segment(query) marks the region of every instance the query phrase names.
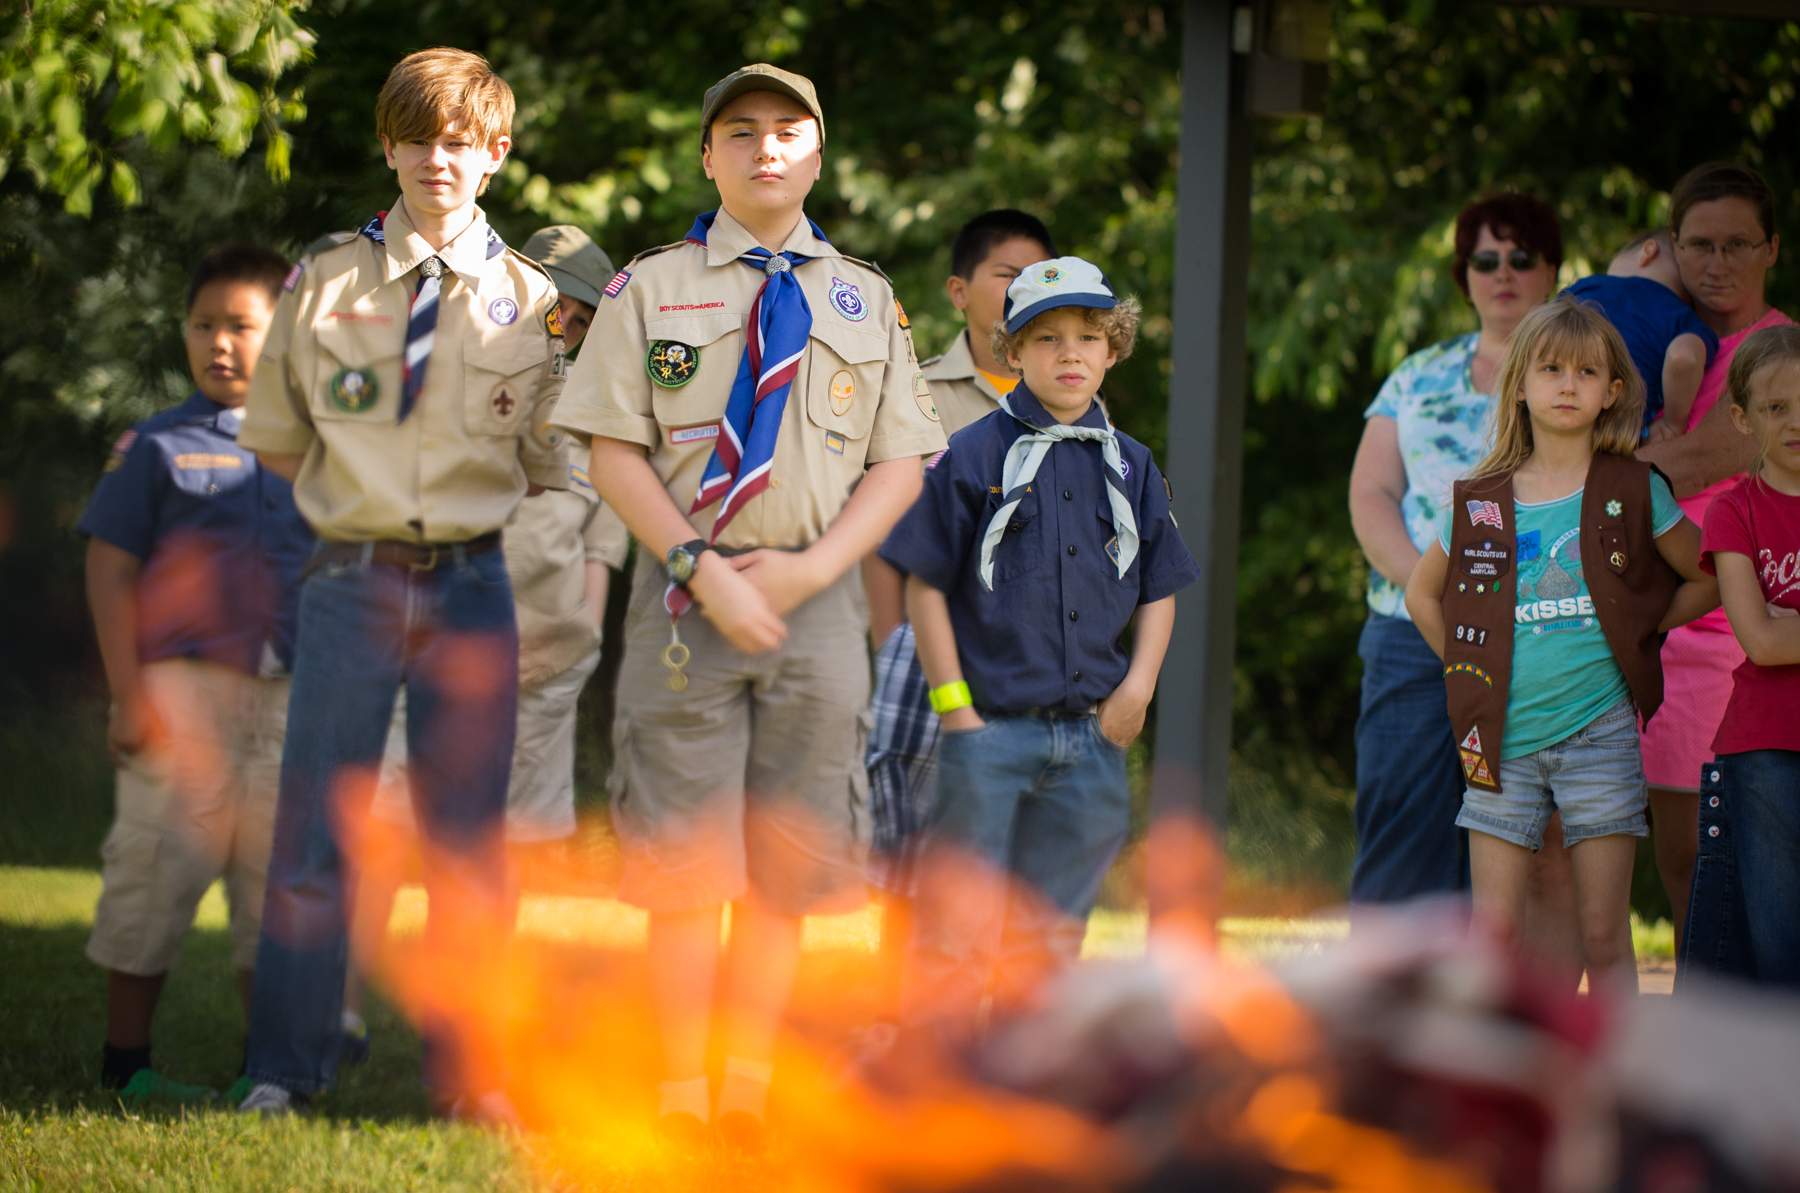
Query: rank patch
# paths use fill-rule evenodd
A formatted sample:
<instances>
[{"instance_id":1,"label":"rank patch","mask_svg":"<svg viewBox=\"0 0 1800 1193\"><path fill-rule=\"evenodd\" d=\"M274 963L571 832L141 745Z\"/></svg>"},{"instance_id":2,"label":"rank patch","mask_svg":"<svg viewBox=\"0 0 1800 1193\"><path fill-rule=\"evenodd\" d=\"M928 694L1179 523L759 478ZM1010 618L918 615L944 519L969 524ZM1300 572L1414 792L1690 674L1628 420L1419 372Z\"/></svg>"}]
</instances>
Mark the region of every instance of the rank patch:
<instances>
[{"instance_id":1,"label":"rank patch","mask_svg":"<svg viewBox=\"0 0 1800 1193\"><path fill-rule=\"evenodd\" d=\"M379 396L379 382L373 372L352 368L341 368L333 377L329 386L330 395L335 405L347 413L364 413L375 405Z\"/></svg>"},{"instance_id":2,"label":"rank patch","mask_svg":"<svg viewBox=\"0 0 1800 1193\"><path fill-rule=\"evenodd\" d=\"M844 437L836 433L828 431L825 434L825 445L827 450L835 454L843 454L846 443Z\"/></svg>"},{"instance_id":3,"label":"rank patch","mask_svg":"<svg viewBox=\"0 0 1800 1193\"><path fill-rule=\"evenodd\" d=\"M845 319L855 322L862 322L868 314L868 308L856 285L834 276L828 298L832 305Z\"/></svg>"},{"instance_id":4,"label":"rank patch","mask_svg":"<svg viewBox=\"0 0 1800 1193\"><path fill-rule=\"evenodd\" d=\"M834 414L841 417L848 413L854 403L855 395L855 385L853 376L848 371L840 370L831 377L829 393L831 408Z\"/></svg>"},{"instance_id":5,"label":"rank patch","mask_svg":"<svg viewBox=\"0 0 1800 1193\"><path fill-rule=\"evenodd\" d=\"M496 299L488 306L488 313L491 320L497 324L504 326L511 325L518 317L519 309L517 305L511 298L501 297ZM552 335L561 335L560 331L553 331Z\"/></svg>"},{"instance_id":6,"label":"rank patch","mask_svg":"<svg viewBox=\"0 0 1800 1193\"><path fill-rule=\"evenodd\" d=\"M546 315L545 322L548 335L553 338L564 338L565 334L564 326L560 313L560 304L553 304Z\"/></svg>"},{"instance_id":7,"label":"rank patch","mask_svg":"<svg viewBox=\"0 0 1800 1193\"><path fill-rule=\"evenodd\" d=\"M491 406L496 416L502 419L509 419L518 407L517 400L513 398L508 389L503 388L491 399Z\"/></svg>"},{"instance_id":8,"label":"rank patch","mask_svg":"<svg viewBox=\"0 0 1800 1193\"><path fill-rule=\"evenodd\" d=\"M647 372L653 382L664 388L679 388L691 380L697 370L700 354L696 347L671 340L657 340L650 343L646 359Z\"/></svg>"}]
</instances>

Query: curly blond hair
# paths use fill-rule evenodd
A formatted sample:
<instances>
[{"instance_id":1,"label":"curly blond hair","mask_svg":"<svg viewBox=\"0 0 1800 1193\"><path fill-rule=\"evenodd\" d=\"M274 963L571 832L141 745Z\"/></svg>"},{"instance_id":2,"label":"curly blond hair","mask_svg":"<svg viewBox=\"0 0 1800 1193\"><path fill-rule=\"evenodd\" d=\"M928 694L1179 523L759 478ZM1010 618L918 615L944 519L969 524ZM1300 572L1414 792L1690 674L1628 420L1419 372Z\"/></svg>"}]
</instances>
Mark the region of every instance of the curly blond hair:
<instances>
[{"instance_id":1,"label":"curly blond hair","mask_svg":"<svg viewBox=\"0 0 1800 1193\"><path fill-rule=\"evenodd\" d=\"M1141 317L1141 304L1135 296L1118 300L1116 307L1105 310L1088 307L1058 307L1043 311L1015 333L1007 333L1002 322L995 322L990 333L990 347L997 360L1008 363L1010 354L1020 353L1033 327L1040 321L1058 311L1070 309L1081 310L1089 326L1104 333L1120 362L1132 354Z\"/></svg>"}]
</instances>

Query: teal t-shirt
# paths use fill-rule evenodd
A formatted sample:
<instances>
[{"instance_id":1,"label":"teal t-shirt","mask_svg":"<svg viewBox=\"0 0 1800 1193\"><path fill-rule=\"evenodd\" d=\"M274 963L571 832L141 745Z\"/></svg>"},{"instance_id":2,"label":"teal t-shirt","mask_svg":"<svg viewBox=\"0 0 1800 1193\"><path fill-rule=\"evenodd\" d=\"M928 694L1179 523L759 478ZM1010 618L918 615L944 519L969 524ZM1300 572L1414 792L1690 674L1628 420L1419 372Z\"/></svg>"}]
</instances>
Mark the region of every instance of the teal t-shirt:
<instances>
[{"instance_id":1,"label":"teal t-shirt","mask_svg":"<svg viewBox=\"0 0 1800 1193\"><path fill-rule=\"evenodd\" d=\"M1562 498L1544 503L1514 502L1517 537L1517 593L1512 670L1501 759L1519 758L1570 737L1630 695L1629 688L1605 638L1585 582L1579 544L1581 489ZM1651 475L1652 527L1658 537L1675 527L1684 515L1662 478ZM1451 521L1447 507L1439 522L1439 544L1448 552Z\"/></svg>"}]
</instances>

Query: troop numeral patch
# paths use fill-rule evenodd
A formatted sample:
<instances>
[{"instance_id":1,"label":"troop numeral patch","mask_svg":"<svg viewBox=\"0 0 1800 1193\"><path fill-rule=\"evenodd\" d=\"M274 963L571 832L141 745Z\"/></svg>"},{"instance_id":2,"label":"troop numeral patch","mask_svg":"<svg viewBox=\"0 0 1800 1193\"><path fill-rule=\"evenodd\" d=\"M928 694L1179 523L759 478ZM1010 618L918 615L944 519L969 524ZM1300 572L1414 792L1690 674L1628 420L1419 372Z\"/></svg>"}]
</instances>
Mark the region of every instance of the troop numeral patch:
<instances>
[{"instance_id":1,"label":"troop numeral patch","mask_svg":"<svg viewBox=\"0 0 1800 1193\"><path fill-rule=\"evenodd\" d=\"M1476 646L1484 646L1488 632L1486 629L1472 626L1459 625L1455 626L1455 637L1457 641Z\"/></svg>"}]
</instances>

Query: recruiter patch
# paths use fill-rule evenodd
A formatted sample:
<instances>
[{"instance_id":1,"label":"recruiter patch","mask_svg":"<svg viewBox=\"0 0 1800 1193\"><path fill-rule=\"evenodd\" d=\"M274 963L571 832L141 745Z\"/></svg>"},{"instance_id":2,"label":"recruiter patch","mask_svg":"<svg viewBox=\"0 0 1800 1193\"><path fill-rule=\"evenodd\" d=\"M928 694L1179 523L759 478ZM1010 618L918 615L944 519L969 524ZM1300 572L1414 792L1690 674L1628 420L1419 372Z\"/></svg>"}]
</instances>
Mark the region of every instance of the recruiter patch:
<instances>
[{"instance_id":1,"label":"recruiter patch","mask_svg":"<svg viewBox=\"0 0 1800 1193\"><path fill-rule=\"evenodd\" d=\"M696 347L672 340L658 340L650 343L646 359L647 372L653 382L664 388L679 388L691 380L697 370L700 354Z\"/></svg>"},{"instance_id":2,"label":"recruiter patch","mask_svg":"<svg viewBox=\"0 0 1800 1193\"><path fill-rule=\"evenodd\" d=\"M375 405L379 396L379 382L373 372L352 368L341 368L331 379L329 390L333 403L342 410L349 413L364 413Z\"/></svg>"}]
</instances>

